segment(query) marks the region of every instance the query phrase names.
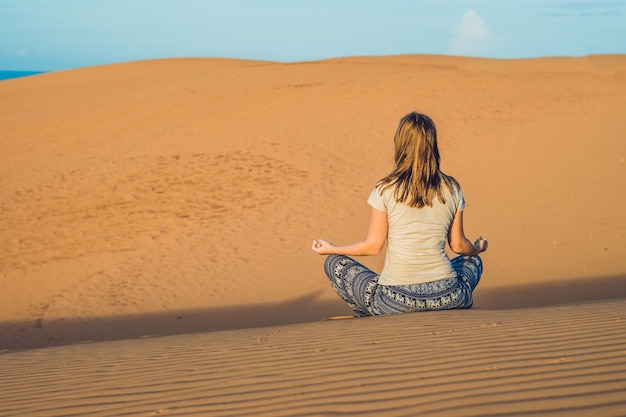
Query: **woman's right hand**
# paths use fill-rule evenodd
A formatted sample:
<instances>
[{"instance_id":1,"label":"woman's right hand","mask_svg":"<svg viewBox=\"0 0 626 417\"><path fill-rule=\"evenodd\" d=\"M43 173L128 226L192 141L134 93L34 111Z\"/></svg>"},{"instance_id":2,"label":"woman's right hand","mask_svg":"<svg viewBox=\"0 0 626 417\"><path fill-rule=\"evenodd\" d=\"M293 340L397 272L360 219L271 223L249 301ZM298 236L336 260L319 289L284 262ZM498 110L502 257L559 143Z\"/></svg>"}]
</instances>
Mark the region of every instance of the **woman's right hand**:
<instances>
[{"instance_id":1,"label":"woman's right hand","mask_svg":"<svg viewBox=\"0 0 626 417\"><path fill-rule=\"evenodd\" d=\"M475 241L474 246L479 250L478 254L479 253L486 251L488 247L488 243L487 239L486 239L481 236Z\"/></svg>"}]
</instances>

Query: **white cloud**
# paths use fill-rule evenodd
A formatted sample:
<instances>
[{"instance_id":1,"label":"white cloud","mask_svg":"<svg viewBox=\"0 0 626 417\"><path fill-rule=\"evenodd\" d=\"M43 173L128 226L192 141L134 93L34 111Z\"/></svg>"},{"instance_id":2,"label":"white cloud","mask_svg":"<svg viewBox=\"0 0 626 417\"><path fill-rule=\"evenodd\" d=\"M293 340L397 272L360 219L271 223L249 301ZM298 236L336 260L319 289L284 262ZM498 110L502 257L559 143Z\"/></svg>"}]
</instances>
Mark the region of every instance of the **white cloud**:
<instances>
[{"instance_id":1,"label":"white cloud","mask_svg":"<svg viewBox=\"0 0 626 417\"><path fill-rule=\"evenodd\" d=\"M454 29L454 37L451 42L449 48L449 53L455 55L476 56L487 50L491 42L491 34L483 18L478 13L473 10L468 10L463 15L459 24Z\"/></svg>"},{"instance_id":2,"label":"white cloud","mask_svg":"<svg viewBox=\"0 0 626 417\"><path fill-rule=\"evenodd\" d=\"M480 15L473 10L469 10L462 16L460 24L456 27L456 32L459 37L469 40L476 40L481 41L489 38L489 31L484 21Z\"/></svg>"}]
</instances>

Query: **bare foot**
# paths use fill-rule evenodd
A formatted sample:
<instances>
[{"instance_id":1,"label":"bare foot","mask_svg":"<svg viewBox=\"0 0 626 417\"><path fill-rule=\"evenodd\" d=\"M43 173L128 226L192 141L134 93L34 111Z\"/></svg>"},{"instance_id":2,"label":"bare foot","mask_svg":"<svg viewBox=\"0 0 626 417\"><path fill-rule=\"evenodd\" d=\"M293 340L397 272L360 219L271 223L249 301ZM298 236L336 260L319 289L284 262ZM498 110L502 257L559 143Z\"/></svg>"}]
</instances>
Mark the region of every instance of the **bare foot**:
<instances>
[{"instance_id":1,"label":"bare foot","mask_svg":"<svg viewBox=\"0 0 626 417\"><path fill-rule=\"evenodd\" d=\"M322 320L325 321L332 320L336 320L349 319L358 318L358 316L352 316L345 315L341 316L333 316Z\"/></svg>"}]
</instances>

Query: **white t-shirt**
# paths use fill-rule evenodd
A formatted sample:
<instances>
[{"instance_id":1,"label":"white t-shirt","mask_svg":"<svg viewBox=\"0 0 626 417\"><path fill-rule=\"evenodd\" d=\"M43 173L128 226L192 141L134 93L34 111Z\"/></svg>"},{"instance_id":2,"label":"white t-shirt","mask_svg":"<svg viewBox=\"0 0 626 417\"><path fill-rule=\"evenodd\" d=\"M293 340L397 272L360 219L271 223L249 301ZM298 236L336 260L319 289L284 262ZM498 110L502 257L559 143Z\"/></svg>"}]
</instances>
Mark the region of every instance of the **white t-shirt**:
<instances>
[{"instance_id":1,"label":"white t-shirt","mask_svg":"<svg viewBox=\"0 0 626 417\"><path fill-rule=\"evenodd\" d=\"M426 206L419 208L411 207L403 203L397 203L393 197L393 187L387 188L381 196L377 186L373 189L367 201L369 205L388 214L388 232L387 247L384 266L379 279L379 284L388 285L404 285L421 283L456 277L449 258L445 251L445 246L449 227L456 213L464 210L465 202L461 190L457 187L452 193L444 186L445 205L441 203L438 198L434 199L432 207Z\"/></svg>"}]
</instances>

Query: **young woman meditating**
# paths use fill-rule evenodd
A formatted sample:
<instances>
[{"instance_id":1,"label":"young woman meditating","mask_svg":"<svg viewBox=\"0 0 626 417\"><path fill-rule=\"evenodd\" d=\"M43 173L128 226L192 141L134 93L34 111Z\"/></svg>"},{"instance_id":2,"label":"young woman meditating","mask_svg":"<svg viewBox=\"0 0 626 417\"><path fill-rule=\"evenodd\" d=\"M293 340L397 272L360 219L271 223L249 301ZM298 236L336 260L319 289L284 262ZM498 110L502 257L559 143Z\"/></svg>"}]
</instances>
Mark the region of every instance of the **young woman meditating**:
<instances>
[{"instance_id":1,"label":"young woman meditating","mask_svg":"<svg viewBox=\"0 0 626 417\"><path fill-rule=\"evenodd\" d=\"M325 271L332 285L341 298L346 301L358 316L362 316L460 308L470 308L473 302L472 293L482 275L482 262L478 254L487 249L488 241L481 236L473 243L465 237L463 226L463 213L465 202L458 182L441 171L435 123L426 115L412 111L401 119L394 138L395 168L375 185L367 201L372 208L368 234L364 240L350 244L337 246L322 239L313 240L312 250L322 255L329 255L325 261ZM383 270L379 275L348 256L378 255L386 242L387 246ZM450 259L445 252L446 240L452 251L461 256Z\"/></svg>"}]
</instances>

